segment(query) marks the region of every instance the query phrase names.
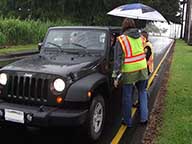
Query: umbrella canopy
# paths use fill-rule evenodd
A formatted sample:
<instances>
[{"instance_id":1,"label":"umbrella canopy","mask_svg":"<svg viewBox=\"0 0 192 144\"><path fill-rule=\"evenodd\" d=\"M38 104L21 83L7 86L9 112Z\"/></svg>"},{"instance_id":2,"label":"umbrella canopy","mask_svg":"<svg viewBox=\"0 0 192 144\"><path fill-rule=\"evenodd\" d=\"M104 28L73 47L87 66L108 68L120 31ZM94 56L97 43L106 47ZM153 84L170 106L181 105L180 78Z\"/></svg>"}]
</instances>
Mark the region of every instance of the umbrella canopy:
<instances>
[{"instance_id":1,"label":"umbrella canopy","mask_svg":"<svg viewBox=\"0 0 192 144\"><path fill-rule=\"evenodd\" d=\"M151 7L148 6L140 3L136 3L132 4L128 4L120 6L107 13L109 15L124 17L136 19L146 20L157 21L163 21L161 22L167 21L159 12Z\"/></svg>"}]
</instances>

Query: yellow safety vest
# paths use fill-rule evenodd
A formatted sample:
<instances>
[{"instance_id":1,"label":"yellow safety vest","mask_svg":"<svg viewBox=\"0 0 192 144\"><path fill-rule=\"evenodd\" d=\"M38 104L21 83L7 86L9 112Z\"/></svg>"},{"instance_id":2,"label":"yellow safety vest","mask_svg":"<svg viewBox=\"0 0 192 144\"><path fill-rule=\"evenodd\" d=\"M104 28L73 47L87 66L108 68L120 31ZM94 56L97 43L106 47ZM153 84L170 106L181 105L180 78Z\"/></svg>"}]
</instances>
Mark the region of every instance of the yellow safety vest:
<instances>
[{"instance_id":1,"label":"yellow safety vest","mask_svg":"<svg viewBox=\"0 0 192 144\"><path fill-rule=\"evenodd\" d=\"M151 49L151 53L152 53L150 57L149 58L148 62L147 60L147 65L149 69L149 71L151 74L154 70L154 54L152 44L149 42L145 42L144 45L144 50L147 46L148 47Z\"/></svg>"},{"instance_id":2,"label":"yellow safety vest","mask_svg":"<svg viewBox=\"0 0 192 144\"><path fill-rule=\"evenodd\" d=\"M140 70L145 69L147 68L147 64L143 47L143 43L141 38L135 39L125 35L122 35L118 37L118 39L121 45L122 50L124 54L124 59L121 70L122 72L126 72L130 73L131 72L135 72Z\"/></svg>"}]
</instances>

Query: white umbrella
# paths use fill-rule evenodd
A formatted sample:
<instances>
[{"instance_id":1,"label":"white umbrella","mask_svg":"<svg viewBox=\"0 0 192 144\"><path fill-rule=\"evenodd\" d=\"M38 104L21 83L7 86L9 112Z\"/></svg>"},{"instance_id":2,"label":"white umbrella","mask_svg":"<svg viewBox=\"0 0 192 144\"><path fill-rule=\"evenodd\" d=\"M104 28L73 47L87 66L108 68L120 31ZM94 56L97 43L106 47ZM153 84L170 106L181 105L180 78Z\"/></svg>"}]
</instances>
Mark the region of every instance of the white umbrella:
<instances>
[{"instance_id":1,"label":"white umbrella","mask_svg":"<svg viewBox=\"0 0 192 144\"><path fill-rule=\"evenodd\" d=\"M133 4L128 4L120 6L107 13L109 15L124 17L128 17L129 18L145 20L158 21L164 22L167 21L158 11L146 5L139 3L135 3Z\"/></svg>"}]
</instances>

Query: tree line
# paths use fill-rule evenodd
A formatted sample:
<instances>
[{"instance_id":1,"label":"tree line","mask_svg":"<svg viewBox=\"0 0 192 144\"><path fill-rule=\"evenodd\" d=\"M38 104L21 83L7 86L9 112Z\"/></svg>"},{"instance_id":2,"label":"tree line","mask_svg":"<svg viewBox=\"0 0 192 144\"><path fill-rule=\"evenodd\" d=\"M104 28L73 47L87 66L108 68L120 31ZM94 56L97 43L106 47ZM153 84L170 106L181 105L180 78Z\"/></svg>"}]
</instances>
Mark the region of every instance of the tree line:
<instances>
[{"instance_id":1,"label":"tree line","mask_svg":"<svg viewBox=\"0 0 192 144\"><path fill-rule=\"evenodd\" d=\"M118 19L111 16L106 15L107 12L118 6L125 4L139 2L150 6L154 8L164 15L166 19L173 22L180 23L180 14L179 16L180 9L179 4L179 0L0 0L0 17L14 17L22 19L45 20L50 20L52 21L60 19L68 19L72 20L77 21L85 25L115 25L119 23Z\"/></svg>"}]
</instances>

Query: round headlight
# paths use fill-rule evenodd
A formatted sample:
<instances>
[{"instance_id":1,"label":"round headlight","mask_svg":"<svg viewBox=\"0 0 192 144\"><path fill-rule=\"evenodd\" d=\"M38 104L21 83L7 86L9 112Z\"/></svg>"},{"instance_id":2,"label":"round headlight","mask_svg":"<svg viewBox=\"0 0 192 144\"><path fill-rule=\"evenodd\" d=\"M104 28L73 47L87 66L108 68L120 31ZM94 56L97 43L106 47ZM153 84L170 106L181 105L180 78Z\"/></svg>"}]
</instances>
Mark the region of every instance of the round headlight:
<instances>
[{"instance_id":1,"label":"round headlight","mask_svg":"<svg viewBox=\"0 0 192 144\"><path fill-rule=\"evenodd\" d=\"M53 84L55 90L59 92L62 92L65 88L65 82L61 79L59 78L55 80Z\"/></svg>"},{"instance_id":2,"label":"round headlight","mask_svg":"<svg viewBox=\"0 0 192 144\"><path fill-rule=\"evenodd\" d=\"M5 85L7 84L7 75L5 73L1 73L0 76L0 84Z\"/></svg>"}]
</instances>

